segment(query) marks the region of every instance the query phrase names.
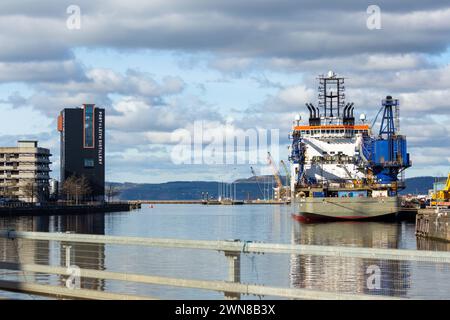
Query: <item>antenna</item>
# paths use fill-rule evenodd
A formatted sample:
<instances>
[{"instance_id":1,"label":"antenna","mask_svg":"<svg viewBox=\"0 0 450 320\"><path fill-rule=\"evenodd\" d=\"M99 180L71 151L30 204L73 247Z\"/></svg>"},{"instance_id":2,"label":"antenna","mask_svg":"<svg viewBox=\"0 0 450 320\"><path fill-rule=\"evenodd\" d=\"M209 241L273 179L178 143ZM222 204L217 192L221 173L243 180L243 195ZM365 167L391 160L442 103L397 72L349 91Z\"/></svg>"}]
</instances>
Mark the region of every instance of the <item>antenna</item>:
<instances>
[{"instance_id":1,"label":"antenna","mask_svg":"<svg viewBox=\"0 0 450 320\"><path fill-rule=\"evenodd\" d=\"M344 106L345 100L345 93L344 78L338 77L333 71L329 71L326 77L323 75L319 76L318 98L319 102L319 107L323 108L324 112L324 117L336 117L334 116L340 117L341 110Z\"/></svg>"}]
</instances>

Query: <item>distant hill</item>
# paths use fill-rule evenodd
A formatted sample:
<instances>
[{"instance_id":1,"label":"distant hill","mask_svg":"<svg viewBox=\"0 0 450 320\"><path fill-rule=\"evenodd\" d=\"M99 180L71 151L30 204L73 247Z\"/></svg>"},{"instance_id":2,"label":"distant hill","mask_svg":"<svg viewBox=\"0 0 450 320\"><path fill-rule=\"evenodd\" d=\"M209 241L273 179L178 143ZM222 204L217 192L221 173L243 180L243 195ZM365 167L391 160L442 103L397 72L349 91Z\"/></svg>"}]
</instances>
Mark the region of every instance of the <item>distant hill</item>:
<instances>
[{"instance_id":1,"label":"distant hill","mask_svg":"<svg viewBox=\"0 0 450 320\"><path fill-rule=\"evenodd\" d=\"M173 182L154 184L115 184L120 190L119 198L123 200L137 200L141 199L154 200L193 200L202 199L202 194L208 193L209 198L218 198L219 192L224 194L226 188L228 194L231 192L234 194L234 186L232 191L230 192L231 184L219 184L218 182L196 181L177 181ZM263 193L260 191L257 183L251 182L247 183L244 182L235 184L236 188L236 198L241 200L263 198ZM220 189L224 191L219 191Z\"/></svg>"},{"instance_id":2,"label":"distant hill","mask_svg":"<svg viewBox=\"0 0 450 320\"><path fill-rule=\"evenodd\" d=\"M118 198L122 200L137 200L141 199L154 200L194 200L201 199L203 194L208 193L208 197L217 199L219 192L223 194L225 189L230 193L231 184L220 184L219 182L199 181L176 181L156 184L138 183L112 183L120 192ZM250 199L263 199L268 193L272 194L271 186L275 186L275 180L273 176L260 176L244 179L235 180L236 192L236 198L241 200ZM416 177L406 179L407 188L400 193L404 194L427 194L429 189L431 189L436 177L427 176L425 177ZM281 177L283 184L285 184L285 177ZM234 187L232 192L234 195Z\"/></svg>"},{"instance_id":3,"label":"distant hill","mask_svg":"<svg viewBox=\"0 0 450 320\"><path fill-rule=\"evenodd\" d=\"M441 181L446 179L446 177L440 177L424 176L422 177L415 177L406 179L406 188L400 193L403 194L428 194L428 190L433 188L433 183L437 180Z\"/></svg>"}]
</instances>

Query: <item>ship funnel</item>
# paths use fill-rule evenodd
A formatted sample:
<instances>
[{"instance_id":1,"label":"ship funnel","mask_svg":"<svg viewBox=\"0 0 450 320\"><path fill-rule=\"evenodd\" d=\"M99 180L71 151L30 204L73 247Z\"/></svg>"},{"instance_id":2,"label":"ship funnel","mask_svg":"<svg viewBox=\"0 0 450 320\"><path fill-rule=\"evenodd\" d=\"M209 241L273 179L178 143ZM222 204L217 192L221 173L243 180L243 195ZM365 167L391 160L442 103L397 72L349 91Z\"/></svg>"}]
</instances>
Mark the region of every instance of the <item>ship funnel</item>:
<instances>
[{"instance_id":1,"label":"ship funnel","mask_svg":"<svg viewBox=\"0 0 450 320\"><path fill-rule=\"evenodd\" d=\"M355 103L352 102L349 107L349 111L350 115L349 113L350 118L353 118L354 117L353 110L354 112L354 108L353 104Z\"/></svg>"},{"instance_id":2,"label":"ship funnel","mask_svg":"<svg viewBox=\"0 0 450 320\"><path fill-rule=\"evenodd\" d=\"M344 108L343 113L343 117L345 118L349 117L347 116L347 112L349 105L349 103L347 103Z\"/></svg>"},{"instance_id":3,"label":"ship funnel","mask_svg":"<svg viewBox=\"0 0 450 320\"><path fill-rule=\"evenodd\" d=\"M310 118L312 118L313 117L312 110L308 103L305 103L305 104L308 109L310 114Z\"/></svg>"},{"instance_id":4,"label":"ship funnel","mask_svg":"<svg viewBox=\"0 0 450 320\"><path fill-rule=\"evenodd\" d=\"M311 103L308 103L309 106L312 112L312 117L315 118L316 116L316 111L314 107Z\"/></svg>"}]
</instances>

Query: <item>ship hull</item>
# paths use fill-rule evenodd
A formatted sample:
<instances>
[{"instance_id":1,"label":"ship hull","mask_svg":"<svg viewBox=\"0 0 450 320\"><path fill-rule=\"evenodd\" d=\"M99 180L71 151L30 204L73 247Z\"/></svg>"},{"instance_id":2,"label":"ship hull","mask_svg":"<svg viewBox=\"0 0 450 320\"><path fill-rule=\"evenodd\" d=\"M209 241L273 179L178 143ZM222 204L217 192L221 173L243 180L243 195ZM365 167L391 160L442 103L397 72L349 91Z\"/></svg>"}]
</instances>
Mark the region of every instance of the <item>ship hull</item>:
<instances>
[{"instance_id":1,"label":"ship hull","mask_svg":"<svg viewBox=\"0 0 450 320\"><path fill-rule=\"evenodd\" d=\"M398 197L394 197L372 198L368 197L346 198L302 198L294 200L292 203L294 218L305 221L314 220L362 220L386 218L395 216L399 210L399 202Z\"/></svg>"}]
</instances>

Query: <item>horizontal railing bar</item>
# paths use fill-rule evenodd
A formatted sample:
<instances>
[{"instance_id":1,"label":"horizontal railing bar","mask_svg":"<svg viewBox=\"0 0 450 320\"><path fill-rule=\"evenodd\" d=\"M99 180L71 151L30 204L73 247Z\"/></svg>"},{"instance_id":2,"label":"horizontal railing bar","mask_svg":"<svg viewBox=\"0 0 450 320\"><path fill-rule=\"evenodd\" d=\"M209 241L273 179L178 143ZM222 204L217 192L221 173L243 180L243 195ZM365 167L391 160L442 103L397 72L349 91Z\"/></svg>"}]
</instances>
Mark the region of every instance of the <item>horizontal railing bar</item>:
<instances>
[{"instance_id":1,"label":"horizontal railing bar","mask_svg":"<svg viewBox=\"0 0 450 320\"><path fill-rule=\"evenodd\" d=\"M45 296L67 298L87 299L102 300L154 300L154 298L124 294L113 293L95 290L85 289L71 289L59 286L47 285L28 282L18 281L0 280L0 290L8 291L12 292L25 293Z\"/></svg>"},{"instance_id":2,"label":"horizontal railing bar","mask_svg":"<svg viewBox=\"0 0 450 320\"><path fill-rule=\"evenodd\" d=\"M56 241L105 244L128 245L155 247L192 249L200 249L249 253L264 253L287 254L310 255L346 257L374 259L414 261L440 263L450 263L450 252L417 250L352 247L291 244L282 244L251 242L233 241L188 240L176 239L149 238L83 234L65 233L29 232L19 231L6 231L0 231L0 237L13 239L18 238L24 239Z\"/></svg>"},{"instance_id":3,"label":"horizontal railing bar","mask_svg":"<svg viewBox=\"0 0 450 320\"><path fill-rule=\"evenodd\" d=\"M332 300L351 299L355 300L392 299L401 299L395 297L378 295L356 294L332 292L321 291L306 289L271 287L266 286L222 281L185 279L136 274L122 273L98 270L80 268L80 276L88 278L123 281L159 285L206 290L263 296L272 296L295 299ZM0 269L16 270L48 274L67 275L67 268L58 266L51 266L31 264L21 264L6 262L0 262Z\"/></svg>"}]
</instances>

